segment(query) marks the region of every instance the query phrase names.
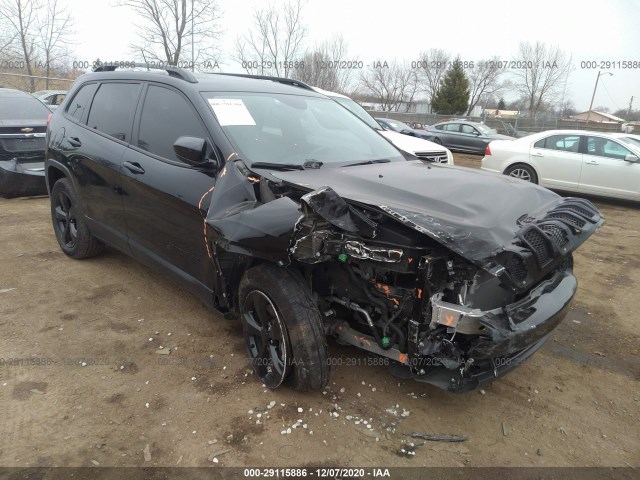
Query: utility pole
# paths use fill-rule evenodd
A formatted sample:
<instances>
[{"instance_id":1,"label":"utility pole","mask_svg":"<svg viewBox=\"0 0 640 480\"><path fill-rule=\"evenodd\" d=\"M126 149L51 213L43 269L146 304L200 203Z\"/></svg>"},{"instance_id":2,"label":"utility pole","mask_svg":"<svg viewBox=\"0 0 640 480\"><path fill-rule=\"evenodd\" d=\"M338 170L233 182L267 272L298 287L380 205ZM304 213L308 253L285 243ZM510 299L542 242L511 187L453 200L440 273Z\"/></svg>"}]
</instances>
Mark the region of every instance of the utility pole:
<instances>
[{"instance_id":1,"label":"utility pole","mask_svg":"<svg viewBox=\"0 0 640 480\"><path fill-rule=\"evenodd\" d=\"M631 113L634 96L631 96L631 97L628 110L627 117L629 117Z\"/></svg>"},{"instance_id":2,"label":"utility pole","mask_svg":"<svg viewBox=\"0 0 640 480\"><path fill-rule=\"evenodd\" d=\"M588 126L590 115L592 109L593 103L597 88L599 79L601 75L607 74L611 76L613 76L614 75L610 72L603 72L599 71L596 80L590 104L586 121Z\"/></svg>"}]
</instances>

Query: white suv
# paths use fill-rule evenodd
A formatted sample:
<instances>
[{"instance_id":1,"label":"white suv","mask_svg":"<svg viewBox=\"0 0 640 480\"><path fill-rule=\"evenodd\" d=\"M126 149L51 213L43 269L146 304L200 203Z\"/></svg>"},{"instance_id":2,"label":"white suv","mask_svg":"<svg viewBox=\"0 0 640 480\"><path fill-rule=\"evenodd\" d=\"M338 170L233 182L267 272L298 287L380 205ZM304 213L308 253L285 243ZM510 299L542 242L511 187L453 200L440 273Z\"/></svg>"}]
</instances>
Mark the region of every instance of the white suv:
<instances>
[{"instance_id":1,"label":"white suv","mask_svg":"<svg viewBox=\"0 0 640 480\"><path fill-rule=\"evenodd\" d=\"M338 93L326 91L316 87L310 87L315 91L329 97L337 102L357 116L368 125L376 130L400 149L413 155L421 159L437 163L453 165L454 162L452 154L448 149L441 145L422 139L383 129L369 113L356 102L347 96Z\"/></svg>"}]
</instances>

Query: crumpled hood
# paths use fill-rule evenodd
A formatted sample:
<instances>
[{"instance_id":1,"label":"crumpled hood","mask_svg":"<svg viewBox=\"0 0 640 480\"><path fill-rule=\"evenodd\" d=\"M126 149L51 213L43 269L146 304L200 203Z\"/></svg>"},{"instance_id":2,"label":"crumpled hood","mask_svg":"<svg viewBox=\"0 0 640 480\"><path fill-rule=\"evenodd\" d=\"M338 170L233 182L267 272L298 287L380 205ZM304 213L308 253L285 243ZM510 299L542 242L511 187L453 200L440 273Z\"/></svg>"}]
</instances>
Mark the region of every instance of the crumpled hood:
<instances>
[{"instance_id":1,"label":"crumpled hood","mask_svg":"<svg viewBox=\"0 0 640 480\"><path fill-rule=\"evenodd\" d=\"M347 167L317 169L301 171L271 172L276 178L311 191L327 185L344 199L378 207L389 215L436 240L462 256L488 268L495 253L513 241L516 232L520 227L517 220L525 216L538 218L563 201L562 197L546 189L530 183L504 176L473 169L429 164L419 161L409 161Z\"/></svg>"}]
</instances>

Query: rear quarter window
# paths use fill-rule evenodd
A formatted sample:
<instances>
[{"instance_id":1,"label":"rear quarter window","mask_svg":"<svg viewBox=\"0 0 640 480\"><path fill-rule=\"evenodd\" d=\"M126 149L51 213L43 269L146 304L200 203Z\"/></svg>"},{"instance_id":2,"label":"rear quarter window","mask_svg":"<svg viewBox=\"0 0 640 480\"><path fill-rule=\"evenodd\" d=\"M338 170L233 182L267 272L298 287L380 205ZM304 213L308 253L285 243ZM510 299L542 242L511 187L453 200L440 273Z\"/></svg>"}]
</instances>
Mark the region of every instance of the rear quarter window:
<instances>
[{"instance_id":1,"label":"rear quarter window","mask_svg":"<svg viewBox=\"0 0 640 480\"><path fill-rule=\"evenodd\" d=\"M82 85L68 105L66 109L66 113L77 121L82 121L85 112L88 110L89 104L97 87L96 83Z\"/></svg>"}]
</instances>

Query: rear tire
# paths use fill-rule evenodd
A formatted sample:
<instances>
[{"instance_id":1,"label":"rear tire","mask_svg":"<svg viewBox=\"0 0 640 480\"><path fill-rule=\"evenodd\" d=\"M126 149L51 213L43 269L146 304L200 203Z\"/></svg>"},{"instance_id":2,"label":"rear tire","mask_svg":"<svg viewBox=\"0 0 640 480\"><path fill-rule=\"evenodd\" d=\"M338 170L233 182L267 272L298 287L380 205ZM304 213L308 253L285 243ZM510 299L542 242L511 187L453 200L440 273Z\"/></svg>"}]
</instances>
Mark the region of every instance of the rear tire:
<instances>
[{"instance_id":1,"label":"rear tire","mask_svg":"<svg viewBox=\"0 0 640 480\"><path fill-rule=\"evenodd\" d=\"M437 137L436 136L433 140L432 139L433 143L435 143L439 145L442 145L442 141Z\"/></svg>"},{"instance_id":2,"label":"rear tire","mask_svg":"<svg viewBox=\"0 0 640 480\"><path fill-rule=\"evenodd\" d=\"M308 289L285 269L266 264L261 264L246 271L239 285L239 305L247 350L254 372L267 387L274 389L282 384L286 384L299 391L320 390L327 385L330 371L325 333L323 329L321 315Z\"/></svg>"},{"instance_id":3,"label":"rear tire","mask_svg":"<svg viewBox=\"0 0 640 480\"><path fill-rule=\"evenodd\" d=\"M536 184L538 183L537 175L533 168L527 165L523 164L517 164L509 167L505 170L504 174L512 177L516 178Z\"/></svg>"},{"instance_id":4,"label":"rear tire","mask_svg":"<svg viewBox=\"0 0 640 480\"><path fill-rule=\"evenodd\" d=\"M84 214L80 206L77 195L69 179L63 178L56 181L51 191L51 214L54 231L60 247L65 254L75 259L82 259L96 256L104 250L104 244L94 237L89 230Z\"/></svg>"}]
</instances>

